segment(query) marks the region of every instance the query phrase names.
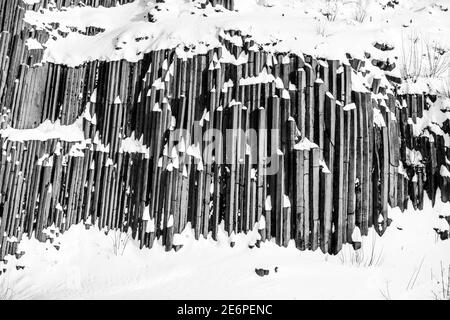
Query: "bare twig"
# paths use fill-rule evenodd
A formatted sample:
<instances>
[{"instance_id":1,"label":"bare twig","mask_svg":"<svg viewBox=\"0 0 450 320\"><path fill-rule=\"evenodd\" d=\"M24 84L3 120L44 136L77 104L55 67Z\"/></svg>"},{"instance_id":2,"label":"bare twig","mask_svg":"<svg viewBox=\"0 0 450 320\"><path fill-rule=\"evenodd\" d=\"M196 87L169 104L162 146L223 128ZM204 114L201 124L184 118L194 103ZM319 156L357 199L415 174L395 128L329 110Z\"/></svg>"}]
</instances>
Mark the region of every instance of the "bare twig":
<instances>
[{"instance_id":1,"label":"bare twig","mask_svg":"<svg viewBox=\"0 0 450 320\"><path fill-rule=\"evenodd\" d=\"M391 300L391 297L389 287L389 281L386 281L386 288L385 290L381 289L380 288L380 292L385 299L387 300Z\"/></svg>"},{"instance_id":2,"label":"bare twig","mask_svg":"<svg viewBox=\"0 0 450 320\"><path fill-rule=\"evenodd\" d=\"M436 300L450 300L450 264L447 269L446 271L444 267L442 260L440 263L440 275L439 273L440 278L435 278L440 288L436 291L432 291L433 294Z\"/></svg>"},{"instance_id":3,"label":"bare twig","mask_svg":"<svg viewBox=\"0 0 450 320\"><path fill-rule=\"evenodd\" d=\"M418 269L415 269L411 276L407 286L406 290L412 290L414 287L423 264L424 260L425 260L425 256L424 256L421 261L420 265L419 265Z\"/></svg>"}]
</instances>

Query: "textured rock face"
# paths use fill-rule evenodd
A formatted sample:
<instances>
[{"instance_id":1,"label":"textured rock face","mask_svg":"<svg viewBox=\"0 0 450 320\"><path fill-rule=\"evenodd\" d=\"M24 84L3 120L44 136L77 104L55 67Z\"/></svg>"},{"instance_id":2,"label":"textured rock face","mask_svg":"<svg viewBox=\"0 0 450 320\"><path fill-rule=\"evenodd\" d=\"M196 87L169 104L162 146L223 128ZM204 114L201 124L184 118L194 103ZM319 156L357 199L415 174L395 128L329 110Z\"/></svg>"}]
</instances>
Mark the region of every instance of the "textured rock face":
<instances>
[{"instance_id":1,"label":"textured rock face","mask_svg":"<svg viewBox=\"0 0 450 320\"><path fill-rule=\"evenodd\" d=\"M219 37L221 46L208 49L205 54L185 55L174 49L152 51L137 62L119 61L90 61L75 68L49 63L41 64L42 49L28 39L42 40L49 34L22 23L23 3L16 2L7 8L15 18L10 21L3 15L0 52L2 117L1 122L0 217L1 257L17 251L17 244L24 235L35 236L44 242L48 237L47 228L51 226L61 232L80 222L110 229L131 229L143 246L152 247L155 238L162 238L167 250L181 246L173 241L190 221L197 238L211 232L214 238L221 222L230 235L258 227L261 242L274 237L279 245L286 246L292 238L300 250L321 248L325 252L337 253L345 242L358 243L353 237L355 230L364 236L372 225L382 235L389 222L386 205L406 207L408 200L421 209L425 191L434 200L437 185L441 185L443 199L448 197L448 177L439 175L439 168L446 165L445 132L418 136L413 131L432 103L424 94L397 95L376 78L369 89L357 81L363 62L352 58L348 63L283 53L268 53L252 40L231 29ZM87 5L114 5L115 2L83 1Z\"/></svg>"}]
</instances>

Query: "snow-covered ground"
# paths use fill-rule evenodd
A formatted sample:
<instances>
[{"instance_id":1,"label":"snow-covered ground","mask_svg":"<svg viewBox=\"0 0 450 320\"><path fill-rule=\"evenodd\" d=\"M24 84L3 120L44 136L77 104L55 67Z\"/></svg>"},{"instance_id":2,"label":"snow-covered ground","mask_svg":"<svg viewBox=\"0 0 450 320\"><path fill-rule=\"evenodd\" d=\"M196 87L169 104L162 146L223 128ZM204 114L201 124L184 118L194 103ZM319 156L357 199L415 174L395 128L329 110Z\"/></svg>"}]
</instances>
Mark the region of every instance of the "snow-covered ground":
<instances>
[{"instance_id":1,"label":"snow-covered ground","mask_svg":"<svg viewBox=\"0 0 450 320\"><path fill-rule=\"evenodd\" d=\"M437 216L449 214L450 204L439 203L434 207L426 200L424 212L416 212L411 209L403 213L396 209L389 210L393 222L381 238L372 229L369 237L363 237L363 251L354 252L351 246L346 246L338 256L324 255L320 250L315 252L296 250L292 241L288 248L281 248L272 242L263 243L260 248L249 249L248 244L254 242L255 234L237 235L235 247L230 247L228 238L223 232L217 242L210 239L194 240L190 228L182 234L184 246L180 251L167 253L159 243L155 248L139 250L137 243L130 239L122 255L114 253L113 233L106 235L95 227L87 231L82 225L74 226L55 241L61 245L59 251L50 243L40 243L35 240L25 240L21 245L26 254L19 260L9 256L8 272L0 278L0 294L15 299L94 299L98 298L117 299L326 299L443 299L442 278L447 291L450 260L450 241L439 241L433 228L445 221ZM260 277L255 273L255 268L263 268L271 270L268 276ZM26 267L17 271L15 265Z\"/></svg>"}]
</instances>

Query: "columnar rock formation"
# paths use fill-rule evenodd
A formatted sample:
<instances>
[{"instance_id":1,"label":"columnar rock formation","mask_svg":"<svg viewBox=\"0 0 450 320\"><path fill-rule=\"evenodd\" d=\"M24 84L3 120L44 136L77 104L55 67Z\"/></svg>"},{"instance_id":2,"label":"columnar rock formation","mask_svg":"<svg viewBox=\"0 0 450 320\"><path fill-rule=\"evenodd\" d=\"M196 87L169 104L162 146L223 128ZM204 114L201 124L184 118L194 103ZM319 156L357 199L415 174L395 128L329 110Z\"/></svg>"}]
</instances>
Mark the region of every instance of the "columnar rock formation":
<instances>
[{"instance_id":1,"label":"columnar rock formation","mask_svg":"<svg viewBox=\"0 0 450 320\"><path fill-rule=\"evenodd\" d=\"M194 228L196 237L216 236L221 223L230 235L258 228L260 236L257 242L273 239L285 247L292 238L300 250L320 248L323 252L338 253L345 242L357 245L359 232L364 235L373 226L381 235L389 224L388 205L405 208L410 200L415 208L421 209L426 194L434 201L437 187L441 186L442 200L447 201L449 196L448 149L444 142L449 133L448 121L441 129L426 128L427 134L415 134L416 122L427 113L435 98L421 94L399 95L375 78L369 90L358 82L362 61L349 58L350 64L281 52L269 53L248 37L231 29L220 35L221 47L210 48L206 54L191 54L188 49L165 49L148 53L139 62L117 61L91 61L74 68L50 63L41 63L42 48L28 47L26 40L32 38L40 42L47 36L45 32L22 24L24 3L9 0L2 2L0 52L1 140L0 197L0 238L1 258L18 252L18 243L25 236L47 240L49 227L52 232L65 232L72 224L82 223L108 229L130 230L143 246L152 247L156 238L160 238L168 251L178 246L177 237L189 223ZM112 5L125 1L78 1L90 5ZM70 1L58 1L57 6L66 6Z\"/></svg>"}]
</instances>

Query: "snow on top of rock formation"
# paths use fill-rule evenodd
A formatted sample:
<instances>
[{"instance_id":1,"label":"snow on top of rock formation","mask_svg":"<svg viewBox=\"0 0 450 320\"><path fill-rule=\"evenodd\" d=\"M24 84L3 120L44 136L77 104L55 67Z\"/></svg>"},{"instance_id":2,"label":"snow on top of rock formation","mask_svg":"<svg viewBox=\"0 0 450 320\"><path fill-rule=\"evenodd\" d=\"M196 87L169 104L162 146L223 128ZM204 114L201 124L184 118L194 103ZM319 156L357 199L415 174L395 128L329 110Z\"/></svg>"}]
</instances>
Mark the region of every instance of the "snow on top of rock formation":
<instances>
[{"instance_id":1,"label":"snow on top of rock formation","mask_svg":"<svg viewBox=\"0 0 450 320\"><path fill-rule=\"evenodd\" d=\"M84 139L82 118L80 116L75 122L69 125L62 125L59 120L52 122L50 120L46 120L37 127L32 129L17 129L10 127L0 130L0 135L12 141L39 140L59 139L70 142L76 142L83 141Z\"/></svg>"},{"instance_id":2,"label":"snow on top of rock formation","mask_svg":"<svg viewBox=\"0 0 450 320\"><path fill-rule=\"evenodd\" d=\"M24 20L40 28L53 28L50 24L59 23L59 30L68 33L67 37L62 37L55 28L51 33L52 37L45 44L44 61L59 63L74 66L90 60L115 60L126 59L130 61L137 61L142 58L144 53L157 49L185 46L198 53L220 45L218 35L224 30L235 29L249 35L266 50L283 52L306 53L321 57L345 61L347 52L356 57L363 57L366 52L371 52L372 56L400 57L403 39L411 33L418 32L426 33L427 38L438 41L441 46L448 49L450 41L447 35L450 28L449 11L445 11L445 1L425 0L401 1L392 8L386 0L369 1L281 0L235 0L235 11L226 10L222 6L201 8L200 1L167 0L163 4L148 0L137 0L131 3L111 8L74 7L63 11L54 10L28 11ZM79 30L94 26L105 30L93 37L74 32L69 29L75 27ZM375 43L393 47L393 50L385 51L373 49ZM360 8L366 15L364 21L360 22L357 13ZM331 2L335 7L329 8ZM150 15L153 22L149 22Z\"/></svg>"}]
</instances>

